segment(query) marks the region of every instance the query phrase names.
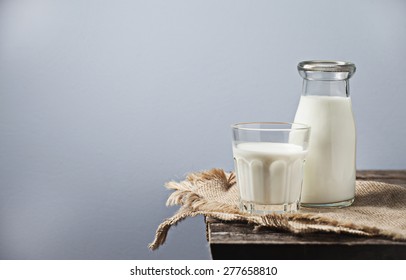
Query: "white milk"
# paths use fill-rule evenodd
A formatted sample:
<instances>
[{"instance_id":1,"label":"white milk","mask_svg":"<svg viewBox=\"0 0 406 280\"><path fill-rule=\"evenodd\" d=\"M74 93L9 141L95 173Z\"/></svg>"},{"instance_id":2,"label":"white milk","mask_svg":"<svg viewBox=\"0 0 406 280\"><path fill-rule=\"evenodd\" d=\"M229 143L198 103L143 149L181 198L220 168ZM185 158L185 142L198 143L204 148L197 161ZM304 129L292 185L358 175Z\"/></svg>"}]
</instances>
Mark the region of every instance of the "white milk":
<instances>
[{"instance_id":1,"label":"white milk","mask_svg":"<svg viewBox=\"0 0 406 280\"><path fill-rule=\"evenodd\" d=\"M237 144L233 149L234 159L241 199L246 202L250 202L258 204L282 204L298 202L301 190L303 171L303 163L306 152L300 146L286 143L251 142Z\"/></svg>"},{"instance_id":2,"label":"white milk","mask_svg":"<svg viewBox=\"0 0 406 280\"><path fill-rule=\"evenodd\" d=\"M303 123L311 126L310 141L304 171L304 177L301 201L302 203L325 204L343 201L354 198L355 186L355 146L356 140L355 127L352 110L351 101L350 97L322 96L301 96L300 102L296 113L295 122L299 123Z\"/></svg>"}]
</instances>

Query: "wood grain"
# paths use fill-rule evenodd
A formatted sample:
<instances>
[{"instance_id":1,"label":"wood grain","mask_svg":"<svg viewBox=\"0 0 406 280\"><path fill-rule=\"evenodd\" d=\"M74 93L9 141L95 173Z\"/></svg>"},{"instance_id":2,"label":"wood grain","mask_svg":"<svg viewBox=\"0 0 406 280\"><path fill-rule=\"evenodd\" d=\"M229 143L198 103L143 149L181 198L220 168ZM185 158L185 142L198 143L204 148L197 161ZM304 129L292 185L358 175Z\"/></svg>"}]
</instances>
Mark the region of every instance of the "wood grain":
<instances>
[{"instance_id":1,"label":"wood grain","mask_svg":"<svg viewBox=\"0 0 406 280\"><path fill-rule=\"evenodd\" d=\"M300 235L295 235L285 232L279 232L268 229L255 230L254 226L246 223L236 222L225 222L210 218L206 219L207 236L213 260L214 259L406 259L406 242L399 242L386 239L378 238L357 237L352 235L323 233ZM364 170L362 171L357 171L357 180L371 180L406 186L406 170Z\"/></svg>"}]
</instances>

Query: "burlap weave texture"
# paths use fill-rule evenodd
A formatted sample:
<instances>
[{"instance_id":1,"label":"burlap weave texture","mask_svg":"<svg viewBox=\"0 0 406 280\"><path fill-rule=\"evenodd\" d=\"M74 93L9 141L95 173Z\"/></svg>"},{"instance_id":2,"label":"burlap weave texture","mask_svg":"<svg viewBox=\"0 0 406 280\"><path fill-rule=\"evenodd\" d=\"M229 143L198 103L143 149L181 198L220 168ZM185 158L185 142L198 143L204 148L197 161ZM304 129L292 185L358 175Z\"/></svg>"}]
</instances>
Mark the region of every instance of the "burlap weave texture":
<instances>
[{"instance_id":1,"label":"burlap weave texture","mask_svg":"<svg viewBox=\"0 0 406 280\"><path fill-rule=\"evenodd\" d=\"M406 187L373 181L357 181L355 203L349 207L338 209L318 209L302 208L299 212L291 214L250 215L243 213L239 210L239 195L234 173L227 173L220 169L213 169L208 171L193 173L189 174L183 182L170 182L166 184L167 189L173 190L167 201L167 206L176 205L181 206L175 215L161 223L156 232L155 239L149 246L152 250L156 249L164 243L168 232L171 226L188 217L203 215L227 221L245 221L256 225L279 229L294 233L306 234L312 232L322 232L343 233L374 237L382 237L406 242Z\"/></svg>"}]
</instances>

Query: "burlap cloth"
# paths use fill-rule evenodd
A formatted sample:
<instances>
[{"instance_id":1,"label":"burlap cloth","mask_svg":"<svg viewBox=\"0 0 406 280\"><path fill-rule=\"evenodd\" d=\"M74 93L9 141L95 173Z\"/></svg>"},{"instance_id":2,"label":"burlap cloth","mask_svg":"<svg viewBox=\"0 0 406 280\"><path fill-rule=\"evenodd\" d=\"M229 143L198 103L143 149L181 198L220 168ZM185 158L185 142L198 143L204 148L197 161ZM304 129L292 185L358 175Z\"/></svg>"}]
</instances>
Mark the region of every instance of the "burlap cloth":
<instances>
[{"instance_id":1,"label":"burlap cloth","mask_svg":"<svg viewBox=\"0 0 406 280\"><path fill-rule=\"evenodd\" d=\"M189 174L183 182L170 182L166 184L167 189L173 190L167 201L167 205L181 205L180 209L172 216L159 225L153 242L148 247L154 250L164 243L168 232L171 226L188 217L203 215L227 221L245 221L261 227L263 226L300 234L315 232L322 232L343 233L364 236L389 238L395 240L406 241L406 187L371 181L356 181L356 200L351 207L337 209L318 209L302 208L298 213L288 214L253 215L242 213L239 209L239 195L234 173L226 173L220 169L213 169L208 171Z\"/></svg>"}]
</instances>

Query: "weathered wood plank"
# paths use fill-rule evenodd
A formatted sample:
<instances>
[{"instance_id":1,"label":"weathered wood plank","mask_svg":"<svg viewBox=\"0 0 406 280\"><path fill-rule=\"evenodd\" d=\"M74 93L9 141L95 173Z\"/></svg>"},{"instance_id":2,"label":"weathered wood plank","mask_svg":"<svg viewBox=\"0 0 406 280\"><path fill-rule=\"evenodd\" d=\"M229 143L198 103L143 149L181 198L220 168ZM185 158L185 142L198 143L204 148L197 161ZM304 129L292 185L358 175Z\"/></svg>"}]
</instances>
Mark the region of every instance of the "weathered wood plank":
<instances>
[{"instance_id":1,"label":"weathered wood plank","mask_svg":"<svg viewBox=\"0 0 406 280\"><path fill-rule=\"evenodd\" d=\"M262 244L251 244L247 245L235 244L213 244L210 246L212 258L216 260L220 259L233 260L241 259L264 260L360 260L389 260L393 259L398 260L402 260L406 259L406 250L398 245L375 245L371 244L361 245L354 245L348 246L344 244L334 245L324 245L320 244L314 245L310 244L280 244L276 245Z\"/></svg>"},{"instance_id":2,"label":"weathered wood plank","mask_svg":"<svg viewBox=\"0 0 406 280\"><path fill-rule=\"evenodd\" d=\"M383 182L391 184L397 184L401 185L406 186L406 170L361 170L356 173L357 180L370 180Z\"/></svg>"},{"instance_id":3,"label":"weathered wood plank","mask_svg":"<svg viewBox=\"0 0 406 280\"><path fill-rule=\"evenodd\" d=\"M246 223L238 222L225 222L210 218L206 218L207 232L207 236L213 259L406 259L406 242L400 242L379 238L358 237L353 235L320 233L314 234L299 235L267 229L262 229L259 231L255 231L254 226ZM400 184L406 186L406 170L363 170L357 172L357 180L372 180L395 184Z\"/></svg>"},{"instance_id":4,"label":"weathered wood plank","mask_svg":"<svg viewBox=\"0 0 406 280\"><path fill-rule=\"evenodd\" d=\"M356 175L357 179L366 180L371 180L384 179L382 180L389 179L398 179L403 180L404 183L406 183L406 170L357 170Z\"/></svg>"},{"instance_id":5,"label":"weathered wood plank","mask_svg":"<svg viewBox=\"0 0 406 280\"><path fill-rule=\"evenodd\" d=\"M211 243L227 244L242 243L246 244L250 243L271 244L339 244L345 241L347 245L360 244L358 243L367 244L393 244L404 245L406 250L406 242L400 242L379 238L357 237L359 236L340 234L340 235L324 233L317 233L302 235L295 235L268 229L262 229L259 231L254 231L254 226L246 224L227 224L220 222L217 223L212 223L210 228L211 232Z\"/></svg>"}]
</instances>

